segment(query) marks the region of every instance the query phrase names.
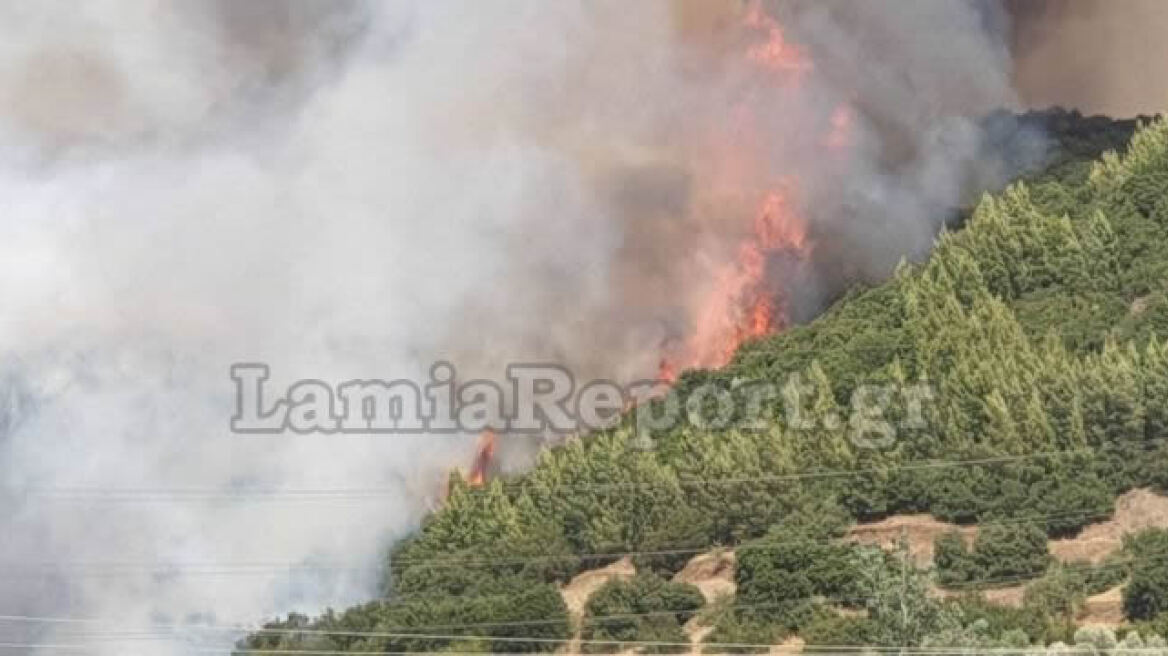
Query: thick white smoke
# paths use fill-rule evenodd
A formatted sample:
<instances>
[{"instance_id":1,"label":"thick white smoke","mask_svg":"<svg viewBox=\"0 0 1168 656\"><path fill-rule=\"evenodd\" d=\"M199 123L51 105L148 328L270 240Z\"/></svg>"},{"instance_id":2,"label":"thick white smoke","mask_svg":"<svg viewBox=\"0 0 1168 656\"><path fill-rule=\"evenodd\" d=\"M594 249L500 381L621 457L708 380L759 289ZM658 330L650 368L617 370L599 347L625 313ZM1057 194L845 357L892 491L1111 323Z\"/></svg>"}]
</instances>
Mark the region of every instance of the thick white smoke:
<instances>
[{"instance_id":1,"label":"thick white smoke","mask_svg":"<svg viewBox=\"0 0 1168 656\"><path fill-rule=\"evenodd\" d=\"M849 278L880 276L902 255L922 252L944 215L972 189L998 182L1010 163L984 150L982 132L968 117L1014 101L1003 44L985 7L966 2L796 3L770 7L815 67L792 81L760 68L742 54L770 34L744 27L747 6L738 2L463 2L349 3L122 0L115 2L0 2L0 362L6 406L0 428L0 615L96 617L120 625L148 622L254 622L278 613L353 602L376 594L381 550L425 513L448 466L465 462L468 439L448 437L239 437L228 432L233 390L227 372L233 361L267 361L279 383L295 378L420 377L434 359L450 358L466 372L497 377L507 361L557 360L584 377L652 375L662 342L686 333L711 269L748 229L760 196L783 179L797 182L796 202L816 241L815 257L783 282L800 311L811 312ZM27 641L93 640L57 625L0 622L0 636ZM100 643L110 655L184 653L186 642ZM826 146L839 108L849 108L848 148L838 153Z\"/></svg>"}]
</instances>

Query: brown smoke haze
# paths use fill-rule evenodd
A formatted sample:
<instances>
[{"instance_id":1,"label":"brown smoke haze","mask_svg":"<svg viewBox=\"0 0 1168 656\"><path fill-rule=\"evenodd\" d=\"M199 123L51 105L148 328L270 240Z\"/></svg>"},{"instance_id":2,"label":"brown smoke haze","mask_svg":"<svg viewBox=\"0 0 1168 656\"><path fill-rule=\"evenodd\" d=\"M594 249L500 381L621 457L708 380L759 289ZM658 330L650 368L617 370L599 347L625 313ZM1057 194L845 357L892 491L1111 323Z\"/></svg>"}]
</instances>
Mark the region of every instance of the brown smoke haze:
<instances>
[{"instance_id":1,"label":"brown smoke haze","mask_svg":"<svg viewBox=\"0 0 1168 656\"><path fill-rule=\"evenodd\" d=\"M1160 113L1168 103L1168 79L1162 66L1168 61L1168 41L1165 36L1168 25L1168 4L1158 0L1013 0L1007 7L1015 19L1011 44L1015 54L1014 75L1023 100L1028 106L1041 107L1059 105L1078 108L1085 113L1100 113L1116 116Z\"/></svg>"},{"instance_id":2,"label":"brown smoke haze","mask_svg":"<svg viewBox=\"0 0 1168 656\"><path fill-rule=\"evenodd\" d=\"M662 355L698 330L724 267L733 263L769 195L780 193L801 245L765 261L765 281L791 322L810 319L852 282L881 280L902 257L922 257L953 210L1043 158L1043 137L1002 119L991 128L982 118L992 110L1059 103L1124 113L1159 110L1165 12L1157 2L1001 4L975 0L899 0L763 2L681 0L318 2L307 0L0 0L0 537L0 614L96 618L119 622L252 623L280 613L348 604L376 594L383 548L412 529L436 500L445 471L467 462L475 436L245 438L228 432L233 396L228 367L238 361L268 362L275 387L294 379L423 378L434 360L451 359L464 377L500 377L507 362L554 361L586 379L655 376ZM95 653L167 655L228 641L115 644ZM60 626L0 631L0 639L51 643L67 637Z\"/></svg>"}]
</instances>

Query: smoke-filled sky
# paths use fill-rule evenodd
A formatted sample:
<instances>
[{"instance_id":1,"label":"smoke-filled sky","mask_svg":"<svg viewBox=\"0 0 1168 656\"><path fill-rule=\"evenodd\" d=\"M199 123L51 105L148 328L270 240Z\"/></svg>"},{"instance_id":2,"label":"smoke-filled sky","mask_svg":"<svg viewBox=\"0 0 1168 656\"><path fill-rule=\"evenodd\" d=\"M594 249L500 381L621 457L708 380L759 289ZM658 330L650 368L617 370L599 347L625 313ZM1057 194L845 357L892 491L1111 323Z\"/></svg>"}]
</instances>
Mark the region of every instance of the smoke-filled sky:
<instances>
[{"instance_id":1,"label":"smoke-filled sky","mask_svg":"<svg viewBox=\"0 0 1168 656\"><path fill-rule=\"evenodd\" d=\"M1048 0L1037 2L1026 0L1010 0L1007 8L1014 18L1011 42L1015 58L1014 71L1022 101L1035 106L1058 104L1077 107L1086 113L1104 113L1116 116L1160 113L1168 103L1168 77L1163 74L1163 62L1168 61L1168 44L1163 37L1168 21L1168 4L1157 0Z\"/></svg>"},{"instance_id":2,"label":"smoke-filled sky","mask_svg":"<svg viewBox=\"0 0 1168 656\"><path fill-rule=\"evenodd\" d=\"M993 109L1064 101L1116 112L1156 110L1164 79L1122 83L1139 43L1093 43L1091 54L1116 53L1106 64L1066 56L1104 3L1052 5L1049 12L963 0L774 3L675 1L312 2L308 0L115 0L18 2L0 1L0 220L0 615L100 618L106 629L149 622L252 623L282 612L350 603L377 593L379 554L431 507L446 468L466 462L472 437L239 437L228 432L233 390L227 372L233 361L267 361L277 380L420 377L433 360L450 358L464 373L498 377L507 361L555 360L584 377L653 376L663 347L691 333L719 268L732 258L765 194L781 188L814 247L771 271L794 319L807 318L851 280L880 278L900 257L921 255L952 208L1041 156L1041 135L1018 133L1008 149L990 147L980 116ZM223 635L194 632L164 642L102 643L109 654L180 654L201 641L223 645ZM37 642L95 638L60 625L0 623L0 638ZM1122 14L1105 13L1108 35L1164 27L1163 12L1141 13L1132 2Z\"/></svg>"}]
</instances>

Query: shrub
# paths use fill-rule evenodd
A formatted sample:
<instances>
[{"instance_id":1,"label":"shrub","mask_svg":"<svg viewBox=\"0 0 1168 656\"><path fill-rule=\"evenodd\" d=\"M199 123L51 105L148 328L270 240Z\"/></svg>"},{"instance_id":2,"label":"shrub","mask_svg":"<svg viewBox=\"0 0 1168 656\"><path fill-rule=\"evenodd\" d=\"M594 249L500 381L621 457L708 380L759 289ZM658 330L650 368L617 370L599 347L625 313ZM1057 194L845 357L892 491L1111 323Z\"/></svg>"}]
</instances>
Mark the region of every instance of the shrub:
<instances>
[{"instance_id":1,"label":"shrub","mask_svg":"<svg viewBox=\"0 0 1168 656\"><path fill-rule=\"evenodd\" d=\"M990 525L981 530L974 542L972 550L967 549L960 535L954 532L939 536L935 542L935 554L940 584L952 586L967 583L1005 583L1037 575L1044 571L1050 562L1046 533L1036 524L1021 523Z\"/></svg>"},{"instance_id":2,"label":"shrub","mask_svg":"<svg viewBox=\"0 0 1168 656\"><path fill-rule=\"evenodd\" d=\"M1134 566L1130 582L1123 590L1123 606L1126 617L1130 620L1149 620L1154 618L1168 610L1168 565L1162 562L1142 562Z\"/></svg>"},{"instance_id":3,"label":"shrub","mask_svg":"<svg viewBox=\"0 0 1168 656\"><path fill-rule=\"evenodd\" d=\"M610 580L592 596L586 606L581 636L585 640L616 641L610 644L583 643L584 650L593 653L610 653L622 650L621 642L643 641L684 643L688 640L680 628L703 604L704 599L698 589L688 584L669 582L654 574L639 574L630 580ZM646 648L659 653L687 651L682 645L659 645Z\"/></svg>"}]
</instances>

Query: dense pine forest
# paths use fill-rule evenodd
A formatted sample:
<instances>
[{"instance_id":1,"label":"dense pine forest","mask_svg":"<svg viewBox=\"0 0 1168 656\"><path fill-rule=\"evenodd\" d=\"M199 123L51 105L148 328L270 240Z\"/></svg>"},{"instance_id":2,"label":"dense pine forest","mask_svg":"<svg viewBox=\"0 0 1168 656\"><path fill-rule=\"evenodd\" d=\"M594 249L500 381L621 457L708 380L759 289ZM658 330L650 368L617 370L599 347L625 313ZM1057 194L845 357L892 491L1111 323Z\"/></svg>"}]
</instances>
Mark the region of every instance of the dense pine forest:
<instances>
[{"instance_id":1,"label":"dense pine forest","mask_svg":"<svg viewBox=\"0 0 1168 656\"><path fill-rule=\"evenodd\" d=\"M1168 490L1168 121L1113 121L1054 110L1022 117L1043 129L1053 144L1046 165L978 203L938 239L928 260L902 266L882 285L854 289L813 322L744 345L723 370L685 372L677 389L714 383L736 394L746 380L806 388L797 429L781 397L768 405L768 429L681 427L640 435L632 422L542 451L531 471L473 487L454 473L446 503L387 555L383 599L313 618L293 614L240 641L240 653L521 652L689 652L691 638L682 625L701 624L704 653L760 653L797 635L806 650L866 645L881 649L1058 647L1059 642L1106 650L1116 646L1114 631L1079 627L1076 618L1089 596L1123 585L1124 647L1168 649L1159 635L1168 635L1168 532L1153 528L1127 537L1122 548L1101 561L1064 562L1049 553L1049 540L1070 537L1113 514L1117 498L1134 489ZM896 515L925 513L956 526L978 526L976 539L966 541L957 530L938 536L929 563L912 557L905 542L886 549L846 539L851 527ZM674 577L693 557L719 549L733 553L734 593L711 599ZM560 590L576 574L629 559L636 574L612 579L588 598L580 617L572 613ZM846 418L859 391L896 389L879 426L871 435ZM1000 606L979 595L983 589L1025 584L1023 603ZM906 390L928 390L916 407Z\"/></svg>"}]
</instances>

